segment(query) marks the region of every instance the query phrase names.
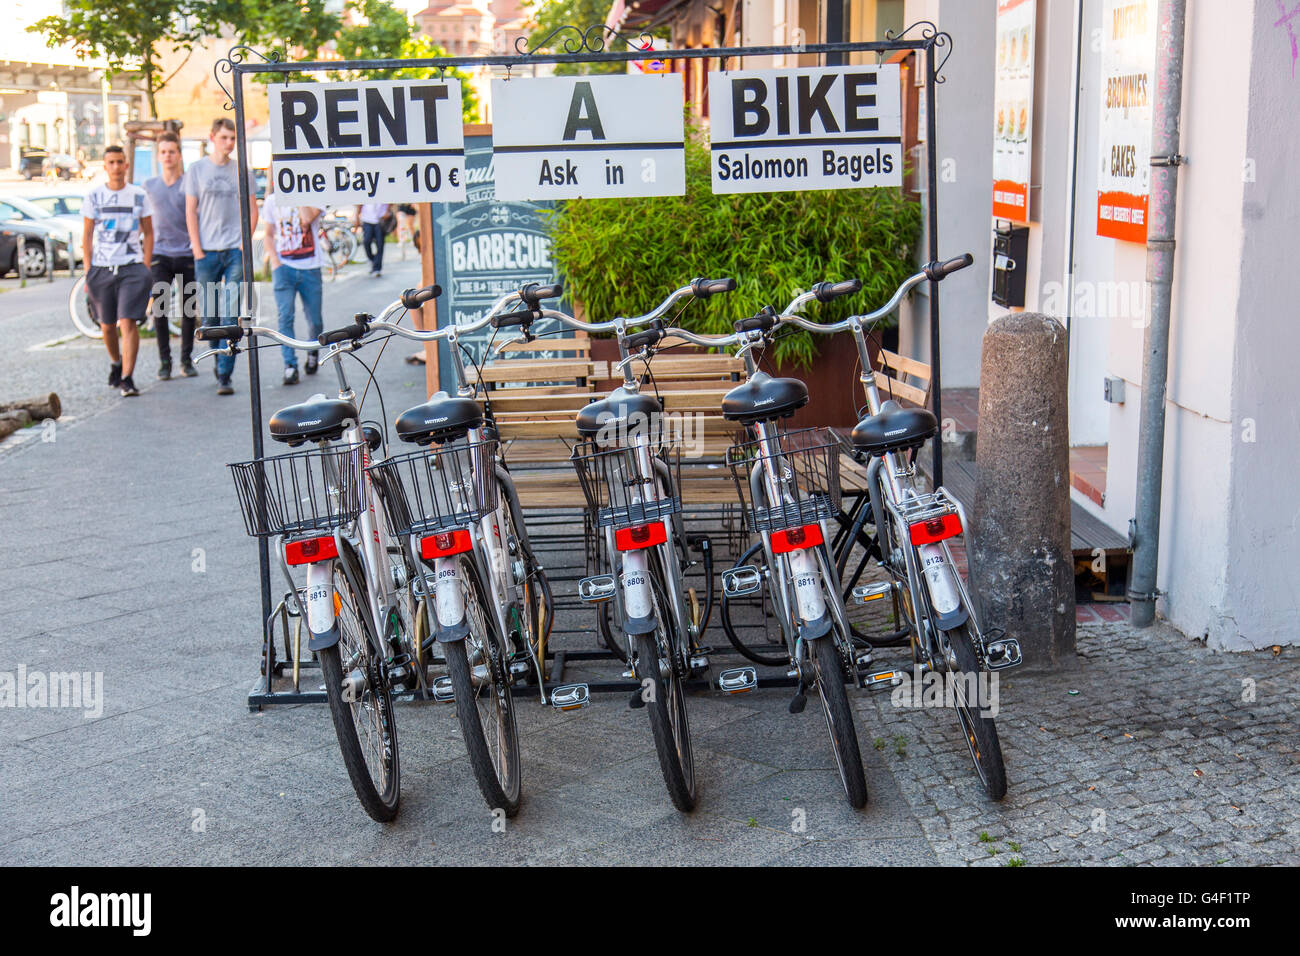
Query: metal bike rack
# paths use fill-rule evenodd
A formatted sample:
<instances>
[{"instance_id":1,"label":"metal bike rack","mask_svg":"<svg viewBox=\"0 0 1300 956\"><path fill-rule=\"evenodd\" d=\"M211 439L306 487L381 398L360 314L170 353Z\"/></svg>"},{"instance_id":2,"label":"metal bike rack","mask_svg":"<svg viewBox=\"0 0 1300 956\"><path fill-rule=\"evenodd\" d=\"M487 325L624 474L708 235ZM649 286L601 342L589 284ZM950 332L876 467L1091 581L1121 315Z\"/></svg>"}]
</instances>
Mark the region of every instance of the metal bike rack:
<instances>
[{"instance_id":1,"label":"metal bike rack","mask_svg":"<svg viewBox=\"0 0 1300 956\"><path fill-rule=\"evenodd\" d=\"M276 52L266 55L246 45L236 45L214 67L214 76L229 100L224 106L235 113L238 160L243 169L249 164L244 94L244 76L310 74L329 71L394 70L414 67L440 70L485 66L528 67L537 64L620 63L646 58L650 36L630 39L602 24L586 28L570 25L560 27L529 49L524 37L518 38L514 54L406 59L393 58L340 61L280 62ZM745 57L819 55L842 63L848 53L875 53L882 59L889 53L915 51L923 61L926 113L925 158L928 259L939 260L937 189L937 85L944 82L942 71L952 51L952 37L928 21L917 21L883 41L662 50L653 50L654 60L718 60L724 70L730 60L742 66ZM316 691L276 691L272 683L293 663L276 659L269 545L265 539L259 539L259 572L263 628L264 673L249 694L248 703L254 711L274 704L324 701L324 694ZM940 315L938 280L931 280L928 293L933 413L941 420ZM259 350L248 349L250 408L253 457L263 458L263 420ZM239 177L243 275L254 276L247 178ZM240 324L251 325L249 283L240 283ZM933 443L933 481L942 485L942 441ZM559 664L607 652L563 651ZM860 501L849 522L854 537L862 530L857 518L863 505ZM621 53L605 49L608 41L622 40L630 47ZM565 53L545 52L553 40L563 45ZM230 89L222 77L230 77Z\"/></svg>"}]
</instances>

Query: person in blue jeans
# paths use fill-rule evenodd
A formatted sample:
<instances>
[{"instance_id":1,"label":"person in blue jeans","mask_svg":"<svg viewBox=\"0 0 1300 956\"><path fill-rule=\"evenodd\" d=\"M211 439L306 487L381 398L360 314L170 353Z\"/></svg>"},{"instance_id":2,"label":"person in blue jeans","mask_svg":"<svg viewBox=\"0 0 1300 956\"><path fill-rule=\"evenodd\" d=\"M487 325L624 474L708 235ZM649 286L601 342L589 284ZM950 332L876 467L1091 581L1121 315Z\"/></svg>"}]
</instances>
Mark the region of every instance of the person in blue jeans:
<instances>
[{"instance_id":1,"label":"person in blue jeans","mask_svg":"<svg viewBox=\"0 0 1300 956\"><path fill-rule=\"evenodd\" d=\"M322 307L323 292L320 243L317 231L322 210L314 207L281 205L279 194L270 191L264 200L262 215L265 226L265 244L271 264L274 296L278 313L279 331L286 336L295 337L296 298L301 298L308 325L308 338L315 339L323 330ZM285 385L298 385L297 351L282 346ZM308 353L305 370L309 375L317 371L318 353L313 351ZM268 174L268 184L274 180Z\"/></svg>"},{"instance_id":2,"label":"person in blue jeans","mask_svg":"<svg viewBox=\"0 0 1300 956\"><path fill-rule=\"evenodd\" d=\"M184 183L187 227L195 260L195 276L202 289L203 326L235 324L239 314L239 290L244 278L242 260L238 168L232 154L236 144L236 131L232 120L222 117L213 122L210 135L212 153L193 164L186 172ZM214 370L218 384L217 395L233 395L231 379L235 364L234 356L217 355ZM244 170L248 184L250 233L256 229L259 217L252 171Z\"/></svg>"}]
</instances>

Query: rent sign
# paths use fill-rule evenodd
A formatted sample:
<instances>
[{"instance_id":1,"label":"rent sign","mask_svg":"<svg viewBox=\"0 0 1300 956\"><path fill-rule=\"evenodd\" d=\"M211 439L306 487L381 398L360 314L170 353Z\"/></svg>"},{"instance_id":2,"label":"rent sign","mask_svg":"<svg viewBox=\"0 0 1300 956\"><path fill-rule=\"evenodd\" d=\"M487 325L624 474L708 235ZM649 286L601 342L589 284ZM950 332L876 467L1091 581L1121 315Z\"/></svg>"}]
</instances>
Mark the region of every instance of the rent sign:
<instances>
[{"instance_id":1,"label":"rent sign","mask_svg":"<svg viewBox=\"0 0 1300 956\"><path fill-rule=\"evenodd\" d=\"M886 65L723 72L709 74L712 186L715 193L759 192L899 186L902 181L901 119L898 65Z\"/></svg>"},{"instance_id":2,"label":"rent sign","mask_svg":"<svg viewBox=\"0 0 1300 956\"><path fill-rule=\"evenodd\" d=\"M492 81L497 199L512 201L681 195L685 193L683 90L681 74L525 78Z\"/></svg>"},{"instance_id":3,"label":"rent sign","mask_svg":"<svg viewBox=\"0 0 1300 956\"><path fill-rule=\"evenodd\" d=\"M273 84L268 86L274 189L286 199L321 205L372 202L409 203L465 199L461 92L459 81L452 79L317 83Z\"/></svg>"}]
</instances>

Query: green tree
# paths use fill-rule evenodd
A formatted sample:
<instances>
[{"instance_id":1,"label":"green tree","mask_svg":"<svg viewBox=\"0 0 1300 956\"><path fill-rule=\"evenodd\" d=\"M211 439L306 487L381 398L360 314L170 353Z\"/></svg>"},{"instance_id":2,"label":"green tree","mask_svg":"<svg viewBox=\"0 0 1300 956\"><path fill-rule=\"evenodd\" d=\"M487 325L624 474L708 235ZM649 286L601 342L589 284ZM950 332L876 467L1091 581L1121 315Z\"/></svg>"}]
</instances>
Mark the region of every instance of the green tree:
<instances>
[{"instance_id":1,"label":"green tree","mask_svg":"<svg viewBox=\"0 0 1300 956\"><path fill-rule=\"evenodd\" d=\"M613 5L613 0L530 0L527 4L530 17L538 25L529 36L529 47L536 45L563 26L575 26L584 31L593 26L604 24ZM625 73L628 67L625 62L557 64L554 71L557 75ZM579 36L570 30L559 33L547 46L552 52L565 53L564 41L575 42ZM601 35L606 41L605 52L625 52L630 47L620 38L611 39L605 34ZM662 31L650 31L657 36Z\"/></svg>"},{"instance_id":2,"label":"green tree","mask_svg":"<svg viewBox=\"0 0 1300 956\"><path fill-rule=\"evenodd\" d=\"M191 51L198 42L217 29L211 5L203 0L134 0L126 4L118 0L64 0L64 14L47 16L28 27L28 31L42 34L51 48L71 42L80 58L105 58L110 74L140 71L151 115L158 119L155 96L172 77L162 75L159 61L161 53L169 49Z\"/></svg>"},{"instance_id":3,"label":"green tree","mask_svg":"<svg viewBox=\"0 0 1300 956\"><path fill-rule=\"evenodd\" d=\"M334 49L340 57L347 60L370 59L383 59L404 55L403 46L412 37L411 22L406 13L387 0L350 0L346 8L353 14L354 22L343 27L338 32Z\"/></svg>"}]
</instances>

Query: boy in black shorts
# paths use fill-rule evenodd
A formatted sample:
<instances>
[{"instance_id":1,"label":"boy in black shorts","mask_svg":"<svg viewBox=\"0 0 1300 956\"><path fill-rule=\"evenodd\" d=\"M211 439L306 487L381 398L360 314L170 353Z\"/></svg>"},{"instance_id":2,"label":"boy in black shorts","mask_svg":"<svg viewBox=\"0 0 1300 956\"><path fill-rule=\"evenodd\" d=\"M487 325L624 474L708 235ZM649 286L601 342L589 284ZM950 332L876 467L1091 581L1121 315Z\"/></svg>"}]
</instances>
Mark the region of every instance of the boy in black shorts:
<instances>
[{"instance_id":1,"label":"boy in black shorts","mask_svg":"<svg viewBox=\"0 0 1300 956\"><path fill-rule=\"evenodd\" d=\"M132 379L139 346L138 324L146 315L152 284L150 269L153 243L152 210L148 196L142 187L126 183L127 162L121 146L110 146L105 150L104 167L109 181L90 190L83 203L83 243L85 261L88 265L86 289L93 302L110 360L109 386L120 387L121 396L128 397L140 394Z\"/></svg>"}]
</instances>

